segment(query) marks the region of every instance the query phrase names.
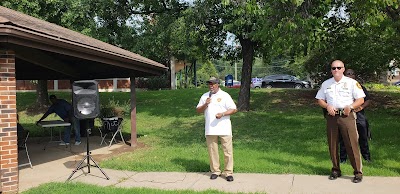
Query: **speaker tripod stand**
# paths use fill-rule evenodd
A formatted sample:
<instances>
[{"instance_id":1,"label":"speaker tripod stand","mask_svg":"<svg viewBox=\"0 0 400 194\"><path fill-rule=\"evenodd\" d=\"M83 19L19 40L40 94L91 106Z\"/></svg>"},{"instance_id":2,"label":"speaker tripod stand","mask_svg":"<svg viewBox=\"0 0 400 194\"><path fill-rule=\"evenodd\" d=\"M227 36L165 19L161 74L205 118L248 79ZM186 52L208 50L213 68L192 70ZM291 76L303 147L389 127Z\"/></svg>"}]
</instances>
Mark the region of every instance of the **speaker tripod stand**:
<instances>
[{"instance_id":1,"label":"speaker tripod stand","mask_svg":"<svg viewBox=\"0 0 400 194\"><path fill-rule=\"evenodd\" d=\"M67 180L68 182L76 172L81 169L87 167L88 169L88 173L90 173L90 166L98 168L103 174L106 178L108 180L110 179L104 171L98 165L90 154L91 154L89 147L89 135L91 132L89 126L89 122L86 118L85 123L87 135L86 133L87 149L87 151L85 156L84 157L73 171ZM90 164L90 160L91 161L95 164L94 165ZM86 165L83 165L83 164L86 159Z\"/></svg>"}]
</instances>

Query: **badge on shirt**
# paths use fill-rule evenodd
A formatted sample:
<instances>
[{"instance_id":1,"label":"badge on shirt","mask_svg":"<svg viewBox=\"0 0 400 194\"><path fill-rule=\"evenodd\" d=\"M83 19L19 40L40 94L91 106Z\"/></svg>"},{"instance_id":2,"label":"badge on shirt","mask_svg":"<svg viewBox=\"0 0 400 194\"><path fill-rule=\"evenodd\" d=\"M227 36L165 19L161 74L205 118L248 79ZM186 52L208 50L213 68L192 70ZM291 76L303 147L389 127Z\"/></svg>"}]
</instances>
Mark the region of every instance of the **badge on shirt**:
<instances>
[{"instance_id":1,"label":"badge on shirt","mask_svg":"<svg viewBox=\"0 0 400 194\"><path fill-rule=\"evenodd\" d=\"M217 101L219 102L223 99L220 98L218 98Z\"/></svg>"},{"instance_id":2,"label":"badge on shirt","mask_svg":"<svg viewBox=\"0 0 400 194\"><path fill-rule=\"evenodd\" d=\"M345 82L342 88L346 90L348 89L347 84L346 82Z\"/></svg>"},{"instance_id":3,"label":"badge on shirt","mask_svg":"<svg viewBox=\"0 0 400 194\"><path fill-rule=\"evenodd\" d=\"M356 85L359 89L362 89L361 85L357 82Z\"/></svg>"}]
</instances>

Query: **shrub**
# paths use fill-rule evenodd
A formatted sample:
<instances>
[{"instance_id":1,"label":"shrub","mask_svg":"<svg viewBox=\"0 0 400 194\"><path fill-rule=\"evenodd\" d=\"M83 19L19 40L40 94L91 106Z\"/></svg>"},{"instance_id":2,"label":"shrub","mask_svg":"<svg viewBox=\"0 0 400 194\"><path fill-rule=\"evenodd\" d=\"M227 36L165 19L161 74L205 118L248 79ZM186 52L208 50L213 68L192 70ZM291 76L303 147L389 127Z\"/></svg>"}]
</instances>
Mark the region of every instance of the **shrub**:
<instances>
[{"instance_id":1,"label":"shrub","mask_svg":"<svg viewBox=\"0 0 400 194\"><path fill-rule=\"evenodd\" d=\"M365 84L362 84L369 90L385 90L396 91L400 91L400 87L396 86L381 84L383 83L369 83Z\"/></svg>"},{"instance_id":2,"label":"shrub","mask_svg":"<svg viewBox=\"0 0 400 194\"><path fill-rule=\"evenodd\" d=\"M169 88L169 81L168 81L166 76L164 75L162 76L157 76L151 77L146 80L147 82L147 86L149 90L157 90L167 88Z\"/></svg>"},{"instance_id":3,"label":"shrub","mask_svg":"<svg viewBox=\"0 0 400 194\"><path fill-rule=\"evenodd\" d=\"M112 117L120 117L129 116L130 112L130 102L128 101L121 104L120 103L119 101L114 100L114 98L113 98L111 99L110 99L108 104L103 105L103 103L100 107L100 116L101 118Z\"/></svg>"}]
</instances>

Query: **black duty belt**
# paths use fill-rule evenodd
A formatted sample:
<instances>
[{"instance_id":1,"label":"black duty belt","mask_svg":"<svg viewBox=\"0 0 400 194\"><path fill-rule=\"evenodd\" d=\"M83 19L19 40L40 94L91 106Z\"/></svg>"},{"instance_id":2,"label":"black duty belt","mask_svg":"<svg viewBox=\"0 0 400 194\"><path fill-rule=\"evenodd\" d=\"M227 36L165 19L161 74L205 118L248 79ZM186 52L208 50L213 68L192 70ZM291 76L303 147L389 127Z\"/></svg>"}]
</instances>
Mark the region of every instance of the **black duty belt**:
<instances>
[{"instance_id":1,"label":"black duty belt","mask_svg":"<svg viewBox=\"0 0 400 194\"><path fill-rule=\"evenodd\" d=\"M340 116L344 115L344 109L337 109L335 112L336 115L340 115Z\"/></svg>"},{"instance_id":2,"label":"black duty belt","mask_svg":"<svg viewBox=\"0 0 400 194\"><path fill-rule=\"evenodd\" d=\"M335 111L335 115L340 115L340 116L344 115L344 109L338 109ZM351 112L354 110L349 111Z\"/></svg>"}]
</instances>

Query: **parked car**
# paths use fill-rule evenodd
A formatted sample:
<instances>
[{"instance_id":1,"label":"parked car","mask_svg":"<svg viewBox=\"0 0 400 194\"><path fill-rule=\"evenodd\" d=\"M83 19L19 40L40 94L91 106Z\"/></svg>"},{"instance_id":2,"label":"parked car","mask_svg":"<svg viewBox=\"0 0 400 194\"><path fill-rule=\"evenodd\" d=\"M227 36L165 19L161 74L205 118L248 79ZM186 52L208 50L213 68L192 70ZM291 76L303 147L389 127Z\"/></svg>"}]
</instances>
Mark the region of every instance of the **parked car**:
<instances>
[{"instance_id":1,"label":"parked car","mask_svg":"<svg viewBox=\"0 0 400 194\"><path fill-rule=\"evenodd\" d=\"M241 82L239 81L233 80L233 86L226 86L225 81L222 81L220 85L221 86L232 88L240 88L241 84Z\"/></svg>"},{"instance_id":2,"label":"parked car","mask_svg":"<svg viewBox=\"0 0 400 194\"><path fill-rule=\"evenodd\" d=\"M241 84L241 82L239 81L235 81L234 79L233 84L234 85L230 88L240 88Z\"/></svg>"},{"instance_id":3,"label":"parked car","mask_svg":"<svg viewBox=\"0 0 400 194\"><path fill-rule=\"evenodd\" d=\"M280 75L273 75L265 76L262 81L262 87L265 88L294 88L298 89L305 88L310 88L310 84L311 85L309 81L304 81L300 80L294 76L290 75L282 74L278 74Z\"/></svg>"},{"instance_id":4,"label":"parked car","mask_svg":"<svg viewBox=\"0 0 400 194\"><path fill-rule=\"evenodd\" d=\"M258 89L262 87L262 81L256 81L251 84L251 88L254 88Z\"/></svg>"},{"instance_id":5,"label":"parked car","mask_svg":"<svg viewBox=\"0 0 400 194\"><path fill-rule=\"evenodd\" d=\"M256 77L254 78L252 78L251 88L261 88L262 86L262 80L264 79Z\"/></svg>"}]
</instances>

